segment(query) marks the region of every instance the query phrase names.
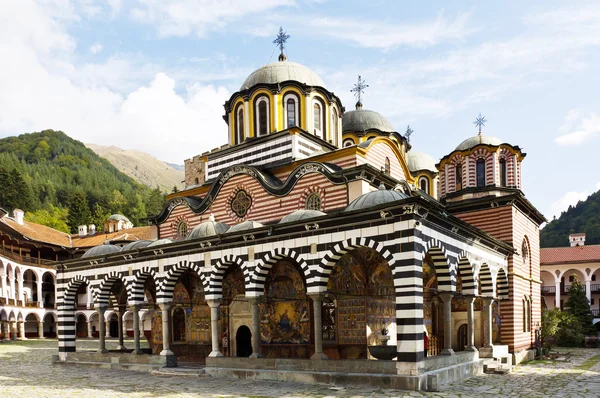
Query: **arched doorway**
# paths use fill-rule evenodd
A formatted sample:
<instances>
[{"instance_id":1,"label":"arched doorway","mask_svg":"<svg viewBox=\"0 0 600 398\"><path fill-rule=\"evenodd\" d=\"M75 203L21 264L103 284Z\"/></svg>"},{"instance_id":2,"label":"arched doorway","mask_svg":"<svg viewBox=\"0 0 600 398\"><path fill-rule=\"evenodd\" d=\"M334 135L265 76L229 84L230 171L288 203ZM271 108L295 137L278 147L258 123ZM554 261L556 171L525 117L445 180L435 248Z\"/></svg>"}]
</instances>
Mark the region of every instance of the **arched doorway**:
<instances>
[{"instance_id":1,"label":"arched doorway","mask_svg":"<svg viewBox=\"0 0 600 398\"><path fill-rule=\"evenodd\" d=\"M118 318L116 314L112 314L110 318L109 325L109 333L110 337L115 338L119 337L119 325Z\"/></svg>"},{"instance_id":2,"label":"arched doorway","mask_svg":"<svg viewBox=\"0 0 600 398\"><path fill-rule=\"evenodd\" d=\"M84 314L78 314L76 318L76 337L79 338L84 338L88 337L87 322L86 318Z\"/></svg>"},{"instance_id":3,"label":"arched doorway","mask_svg":"<svg viewBox=\"0 0 600 398\"><path fill-rule=\"evenodd\" d=\"M251 319L249 302L245 299L245 284L243 272L239 265L231 263L224 275L222 285L222 301L220 309L223 321L221 333L222 335L221 342L223 355L228 356L240 356L236 345L232 344L235 337L237 342L237 336L233 336L236 328L244 323L250 323Z\"/></svg>"},{"instance_id":4,"label":"arched doorway","mask_svg":"<svg viewBox=\"0 0 600 398\"><path fill-rule=\"evenodd\" d=\"M248 357L252 354L251 333L250 329L246 326L243 325L238 328L236 335L236 357Z\"/></svg>"},{"instance_id":5,"label":"arched doorway","mask_svg":"<svg viewBox=\"0 0 600 398\"><path fill-rule=\"evenodd\" d=\"M462 324L459 328L457 333L458 343L457 351L463 351L466 345L467 347L468 343L468 325L466 324Z\"/></svg>"},{"instance_id":6,"label":"arched doorway","mask_svg":"<svg viewBox=\"0 0 600 398\"><path fill-rule=\"evenodd\" d=\"M56 337L56 324L55 315L52 313L47 313L44 318L44 337L48 337L52 338Z\"/></svg>"}]
</instances>

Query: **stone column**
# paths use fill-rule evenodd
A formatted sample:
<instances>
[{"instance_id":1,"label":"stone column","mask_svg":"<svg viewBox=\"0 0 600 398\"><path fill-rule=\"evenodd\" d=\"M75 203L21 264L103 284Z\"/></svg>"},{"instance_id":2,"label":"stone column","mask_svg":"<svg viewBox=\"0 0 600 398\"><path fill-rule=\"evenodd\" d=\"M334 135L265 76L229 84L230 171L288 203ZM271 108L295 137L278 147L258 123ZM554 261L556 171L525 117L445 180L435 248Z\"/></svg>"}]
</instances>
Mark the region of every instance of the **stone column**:
<instances>
[{"instance_id":1,"label":"stone column","mask_svg":"<svg viewBox=\"0 0 600 398\"><path fill-rule=\"evenodd\" d=\"M99 347L98 352L100 353L104 353L108 352L106 348L106 342L105 340L106 336L105 327L106 329L105 316L106 307L104 306L99 306L98 309L99 323L98 321L99 327Z\"/></svg>"},{"instance_id":2,"label":"stone column","mask_svg":"<svg viewBox=\"0 0 600 398\"><path fill-rule=\"evenodd\" d=\"M467 304L468 331L467 338L467 344L464 348L465 351L477 351L474 340L475 333L474 328L474 306L475 296L465 296L465 300Z\"/></svg>"},{"instance_id":3,"label":"stone column","mask_svg":"<svg viewBox=\"0 0 600 398\"><path fill-rule=\"evenodd\" d=\"M260 301L260 297L252 297L248 299L251 305L252 317L252 349L253 351L249 358L259 358L263 357L260 348L261 339L260 336L259 310L258 305Z\"/></svg>"},{"instance_id":4,"label":"stone column","mask_svg":"<svg viewBox=\"0 0 600 398\"><path fill-rule=\"evenodd\" d=\"M211 310L211 332L212 350L208 357L222 357L223 355L219 350L218 327L218 318L219 314L220 300L208 300L207 302Z\"/></svg>"},{"instance_id":5,"label":"stone column","mask_svg":"<svg viewBox=\"0 0 600 398\"><path fill-rule=\"evenodd\" d=\"M89 284L88 284L86 288L86 307L87 309L91 309L92 307L92 297L91 288Z\"/></svg>"},{"instance_id":6,"label":"stone column","mask_svg":"<svg viewBox=\"0 0 600 398\"><path fill-rule=\"evenodd\" d=\"M17 325L16 321L12 321L10 322L11 330L11 340L16 340L17 338Z\"/></svg>"},{"instance_id":7,"label":"stone column","mask_svg":"<svg viewBox=\"0 0 600 398\"><path fill-rule=\"evenodd\" d=\"M42 279L38 277L37 290L38 302L38 306L39 308L43 308L43 304L42 287Z\"/></svg>"},{"instance_id":8,"label":"stone column","mask_svg":"<svg viewBox=\"0 0 600 398\"><path fill-rule=\"evenodd\" d=\"M439 295L443 302L443 313L444 335L444 347L442 351L441 350L441 355L454 355L455 353L452 347L452 327L451 304L454 293L450 292L440 292Z\"/></svg>"},{"instance_id":9,"label":"stone column","mask_svg":"<svg viewBox=\"0 0 600 398\"><path fill-rule=\"evenodd\" d=\"M126 348L124 345L124 341L123 320L123 313L120 309L117 313L118 329L118 334L119 344L117 348L119 350L125 350Z\"/></svg>"},{"instance_id":10,"label":"stone column","mask_svg":"<svg viewBox=\"0 0 600 398\"><path fill-rule=\"evenodd\" d=\"M105 338L110 338L110 321L104 321L105 325L104 332Z\"/></svg>"},{"instance_id":11,"label":"stone column","mask_svg":"<svg viewBox=\"0 0 600 398\"><path fill-rule=\"evenodd\" d=\"M484 297L483 300L485 305L484 316L485 327L484 342L483 346L487 348L492 348L492 310L491 306L493 302L493 298L489 297Z\"/></svg>"},{"instance_id":12,"label":"stone column","mask_svg":"<svg viewBox=\"0 0 600 398\"><path fill-rule=\"evenodd\" d=\"M87 336L88 338L92 338L93 336L92 332L93 324L90 320L88 323L87 321Z\"/></svg>"},{"instance_id":13,"label":"stone column","mask_svg":"<svg viewBox=\"0 0 600 398\"><path fill-rule=\"evenodd\" d=\"M8 340L9 338L9 325L8 321L2 321L1 328L2 326L3 340Z\"/></svg>"},{"instance_id":14,"label":"stone column","mask_svg":"<svg viewBox=\"0 0 600 398\"><path fill-rule=\"evenodd\" d=\"M588 300L589 303L591 303L591 280L586 280L585 282L586 296Z\"/></svg>"},{"instance_id":15,"label":"stone column","mask_svg":"<svg viewBox=\"0 0 600 398\"><path fill-rule=\"evenodd\" d=\"M25 340L27 339L25 335L25 323L24 321L20 321L19 323L18 321L19 335L19 336L21 340Z\"/></svg>"},{"instance_id":16,"label":"stone column","mask_svg":"<svg viewBox=\"0 0 600 398\"><path fill-rule=\"evenodd\" d=\"M44 333L43 331L44 327L44 323L42 322L38 322L38 338L43 339L44 337Z\"/></svg>"},{"instance_id":17,"label":"stone column","mask_svg":"<svg viewBox=\"0 0 600 398\"><path fill-rule=\"evenodd\" d=\"M171 329L170 323L169 310L172 304L170 303L163 303L159 305L162 312L162 322L163 344L163 349L159 355L166 356L174 356L174 353L170 349L170 327Z\"/></svg>"},{"instance_id":18,"label":"stone column","mask_svg":"<svg viewBox=\"0 0 600 398\"><path fill-rule=\"evenodd\" d=\"M139 310L139 305L133 305L129 307L133 317L133 322L134 342L135 346L134 347L134 354L142 354L140 343Z\"/></svg>"},{"instance_id":19,"label":"stone column","mask_svg":"<svg viewBox=\"0 0 600 398\"><path fill-rule=\"evenodd\" d=\"M316 293L314 294L309 294L309 296L313 302L313 317L314 331L315 353L311 357L312 360L325 360L329 358L323 353L322 334L322 302L324 297L324 293Z\"/></svg>"},{"instance_id":20,"label":"stone column","mask_svg":"<svg viewBox=\"0 0 600 398\"><path fill-rule=\"evenodd\" d=\"M560 309L560 303L561 293L560 288L561 290L561 285L560 280L555 282L555 307L559 309Z\"/></svg>"}]
</instances>

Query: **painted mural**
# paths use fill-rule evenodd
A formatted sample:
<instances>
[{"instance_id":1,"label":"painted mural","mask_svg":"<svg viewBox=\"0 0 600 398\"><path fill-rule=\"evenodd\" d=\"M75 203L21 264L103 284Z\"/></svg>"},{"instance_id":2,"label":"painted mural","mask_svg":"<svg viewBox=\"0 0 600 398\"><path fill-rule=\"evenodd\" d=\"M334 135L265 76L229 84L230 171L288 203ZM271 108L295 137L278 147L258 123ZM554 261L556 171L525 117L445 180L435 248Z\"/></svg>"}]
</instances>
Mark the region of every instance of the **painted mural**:
<instances>
[{"instance_id":1,"label":"painted mural","mask_svg":"<svg viewBox=\"0 0 600 398\"><path fill-rule=\"evenodd\" d=\"M434 356L440 353L443 340L443 309L439 298L437 297L438 289L436 273L431 261L427 255L423 264L423 320L425 331L428 337L428 356Z\"/></svg>"}]
</instances>

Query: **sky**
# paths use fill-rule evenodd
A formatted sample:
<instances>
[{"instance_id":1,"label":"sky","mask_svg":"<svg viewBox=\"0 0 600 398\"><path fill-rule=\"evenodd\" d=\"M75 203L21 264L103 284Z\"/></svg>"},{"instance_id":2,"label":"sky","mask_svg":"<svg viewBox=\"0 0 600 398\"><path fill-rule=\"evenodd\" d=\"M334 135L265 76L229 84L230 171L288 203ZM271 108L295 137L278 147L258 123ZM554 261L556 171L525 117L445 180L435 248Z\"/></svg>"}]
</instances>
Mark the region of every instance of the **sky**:
<instances>
[{"instance_id":1,"label":"sky","mask_svg":"<svg viewBox=\"0 0 600 398\"><path fill-rule=\"evenodd\" d=\"M290 36L286 50L288 59L313 69L350 111L356 102L350 90L360 74L369 86L363 97L364 107L382 113L400 133L411 125L413 150L426 152L440 160L465 139L478 133L473 119L481 112L488 120L482 131L520 148L528 154L523 163L523 190L528 199L550 220L600 188L597 157L600 141L600 1L433 1L221 0L0 0L0 137L50 129L61 130L79 141L145 151L167 162L183 164L183 160L227 143L227 127L222 118L224 104L251 72L264 64L277 61L278 50L272 42L281 26Z\"/></svg>"}]
</instances>

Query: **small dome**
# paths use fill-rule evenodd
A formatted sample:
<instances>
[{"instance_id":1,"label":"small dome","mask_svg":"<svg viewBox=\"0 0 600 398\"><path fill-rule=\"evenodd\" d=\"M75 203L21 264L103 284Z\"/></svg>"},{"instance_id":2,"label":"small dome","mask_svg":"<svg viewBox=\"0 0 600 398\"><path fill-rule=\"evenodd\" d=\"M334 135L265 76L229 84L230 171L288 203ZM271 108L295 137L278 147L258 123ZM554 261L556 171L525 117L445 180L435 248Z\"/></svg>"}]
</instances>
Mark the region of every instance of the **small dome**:
<instances>
[{"instance_id":1,"label":"small dome","mask_svg":"<svg viewBox=\"0 0 600 398\"><path fill-rule=\"evenodd\" d=\"M324 87L324 83L316 73L303 65L287 61L279 61L262 66L248 76L241 86L240 90L250 88L258 84L274 84L289 81L296 81L311 86L315 86Z\"/></svg>"},{"instance_id":2,"label":"small dome","mask_svg":"<svg viewBox=\"0 0 600 398\"><path fill-rule=\"evenodd\" d=\"M150 240L137 240L139 241L135 241L128 243L121 248L121 251L126 251L143 248L149 246L149 245L154 242Z\"/></svg>"},{"instance_id":3,"label":"small dome","mask_svg":"<svg viewBox=\"0 0 600 398\"><path fill-rule=\"evenodd\" d=\"M404 199L409 198L406 194L392 190L388 190L381 186L378 190L364 194L357 198L348 205L345 211L350 211L369 208L378 205L386 203L393 202Z\"/></svg>"},{"instance_id":4,"label":"small dome","mask_svg":"<svg viewBox=\"0 0 600 398\"><path fill-rule=\"evenodd\" d=\"M227 230L227 233L237 232L244 231L256 228L262 227L264 225L263 224L250 220L248 220L241 223L237 224L233 226Z\"/></svg>"},{"instance_id":5,"label":"small dome","mask_svg":"<svg viewBox=\"0 0 600 398\"><path fill-rule=\"evenodd\" d=\"M114 214L108 217L109 222L110 221L114 220L115 221L124 220L122 221L130 222L130 220L128 218L121 214Z\"/></svg>"},{"instance_id":6,"label":"small dome","mask_svg":"<svg viewBox=\"0 0 600 398\"><path fill-rule=\"evenodd\" d=\"M192 230L186 238L186 240L190 240L195 239L222 234L228 231L229 227L228 225L220 222L216 222L213 215L209 216L209 220L198 225Z\"/></svg>"},{"instance_id":7,"label":"small dome","mask_svg":"<svg viewBox=\"0 0 600 398\"><path fill-rule=\"evenodd\" d=\"M495 137L481 134L476 135L465 140L459 145L457 146L455 150L467 150L481 144L485 145L489 145L496 146L503 144L503 141Z\"/></svg>"},{"instance_id":8,"label":"small dome","mask_svg":"<svg viewBox=\"0 0 600 398\"><path fill-rule=\"evenodd\" d=\"M298 210L294 212L285 216L281 219L279 223L285 223L292 222L309 219L326 215L326 213L320 211L314 210Z\"/></svg>"},{"instance_id":9,"label":"small dome","mask_svg":"<svg viewBox=\"0 0 600 398\"><path fill-rule=\"evenodd\" d=\"M395 132L395 130L390 122L383 116L377 112L360 108L358 109L345 112L342 118L342 132L358 132L372 130L378 130L382 132Z\"/></svg>"},{"instance_id":10,"label":"small dome","mask_svg":"<svg viewBox=\"0 0 600 398\"><path fill-rule=\"evenodd\" d=\"M104 242L106 243L90 248L80 257L83 258L102 256L115 253L120 251L120 247L111 244L107 241Z\"/></svg>"},{"instance_id":11,"label":"small dome","mask_svg":"<svg viewBox=\"0 0 600 398\"><path fill-rule=\"evenodd\" d=\"M167 238L163 238L152 242L147 246L145 247L153 247L162 245L169 244L173 242L172 240Z\"/></svg>"},{"instance_id":12,"label":"small dome","mask_svg":"<svg viewBox=\"0 0 600 398\"><path fill-rule=\"evenodd\" d=\"M438 172L437 168L435 167L436 163L435 159L431 156L425 153L421 152L409 151L406 155L406 159L408 167L411 172L414 172L422 170L430 171L436 173Z\"/></svg>"}]
</instances>

